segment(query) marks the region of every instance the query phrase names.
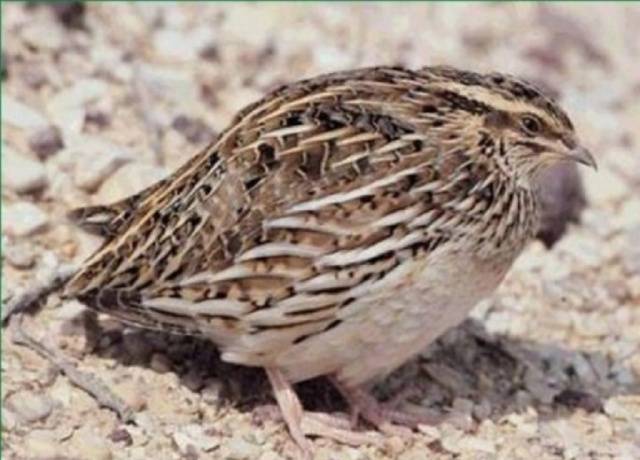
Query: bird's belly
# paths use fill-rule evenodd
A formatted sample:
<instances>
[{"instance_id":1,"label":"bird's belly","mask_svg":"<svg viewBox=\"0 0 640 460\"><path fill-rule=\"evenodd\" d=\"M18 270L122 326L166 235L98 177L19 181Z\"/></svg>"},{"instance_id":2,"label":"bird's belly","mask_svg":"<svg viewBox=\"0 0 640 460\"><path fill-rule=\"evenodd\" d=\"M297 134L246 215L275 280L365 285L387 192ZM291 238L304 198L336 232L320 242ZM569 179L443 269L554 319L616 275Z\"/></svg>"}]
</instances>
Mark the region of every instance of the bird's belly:
<instances>
[{"instance_id":1,"label":"bird's belly","mask_svg":"<svg viewBox=\"0 0 640 460\"><path fill-rule=\"evenodd\" d=\"M475 304L493 292L510 266L511 260L492 264L455 252L440 251L432 253L427 260L406 262L369 289L340 314L342 322L339 326L310 338L282 352L277 358L275 364L285 372L292 381L299 381L325 374L333 374L341 381L349 385L356 385L387 374L421 351L445 331L461 322Z\"/></svg>"}]
</instances>

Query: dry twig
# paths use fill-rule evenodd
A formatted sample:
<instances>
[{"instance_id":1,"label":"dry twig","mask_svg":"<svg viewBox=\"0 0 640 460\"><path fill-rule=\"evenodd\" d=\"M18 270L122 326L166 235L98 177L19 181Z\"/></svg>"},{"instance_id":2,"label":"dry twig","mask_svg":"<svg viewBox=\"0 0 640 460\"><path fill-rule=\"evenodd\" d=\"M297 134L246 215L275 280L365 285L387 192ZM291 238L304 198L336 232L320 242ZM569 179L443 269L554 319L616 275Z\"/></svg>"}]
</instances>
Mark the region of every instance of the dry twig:
<instances>
[{"instance_id":1,"label":"dry twig","mask_svg":"<svg viewBox=\"0 0 640 460\"><path fill-rule=\"evenodd\" d=\"M57 349L53 346L48 345L29 335L22 326L22 314L15 314L10 321L10 328L12 331L12 342L30 348L53 364L58 370L65 374L71 383L83 390L96 399L99 405L113 410L123 422L134 422L134 412L120 397L115 394L100 380L90 373L80 371L72 361L67 358Z\"/></svg>"},{"instance_id":2,"label":"dry twig","mask_svg":"<svg viewBox=\"0 0 640 460\"><path fill-rule=\"evenodd\" d=\"M48 295L57 290L77 271L77 267L73 265L62 265L55 269L41 281L36 281L32 287L17 295L9 301L7 303L2 310L2 325L6 325L8 320L17 313L25 311L33 307L41 301L46 299Z\"/></svg>"}]
</instances>

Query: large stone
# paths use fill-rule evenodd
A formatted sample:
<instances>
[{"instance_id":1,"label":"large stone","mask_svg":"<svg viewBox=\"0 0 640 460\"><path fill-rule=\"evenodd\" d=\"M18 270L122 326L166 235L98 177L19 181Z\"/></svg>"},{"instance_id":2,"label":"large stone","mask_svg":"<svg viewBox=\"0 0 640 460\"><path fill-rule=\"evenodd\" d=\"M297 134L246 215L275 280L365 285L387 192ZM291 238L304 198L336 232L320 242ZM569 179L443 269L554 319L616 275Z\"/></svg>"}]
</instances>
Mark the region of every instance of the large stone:
<instances>
[{"instance_id":1,"label":"large stone","mask_svg":"<svg viewBox=\"0 0 640 460\"><path fill-rule=\"evenodd\" d=\"M23 243L4 245L4 256L6 261L15 268L20 269L27 269L32 268L35 262L35 254L32 247L25 242Z\"/></svg>"},{"instance_id":2,"label":"large stone","mask_svg":"<svg viewBox=\"0 0 640 460\"><path fill-rule=\"evenodd\" d=\"M45 159L54 154L64 147L64 145L59 128L52 126L46 127L34 130L29 136L28 140L30 149L41 159Z\"/></svg>"},{"instance_id":3,"label":"large stone","mask_svg":"<svg viewBox=\"0 0 640 460\"><path fill-rule=\"evenodd\" d=\"M79 458L97 460L110 460L113 458L113 454L106 440L98 434L85 427L79 430L75 433L71 442L71 446Z\"/></svg>"},{"instance_id":4,"label":"large stone","mask_svg":"<svg viewBox=\"0 0 640 460\"><path fill-rule=\"evenodd\" d=\"M75 84L58 92L47 104L47 111L66 135L80 134L84 125L87 104L95 101L101 98L107 94L108 86L104 81L92 78L78 80Z\"/></svg>"},{"instance_id":5,"label":"large stone","mask_svg":"<svg viewBox=\"0 0 640 460\"><path fill-rule=\"evenodd\" d=\"M62 29L56 24L49 21L29 21L26 26L22 29L21 34L22 38L32 47L44 50L55 50L61 47L64 41L64 37Z\"/></svg>"},{"instance_id":6,"label":"large stone","mask_svg":"<svg viewBox=\"0 0 640 460\"><path fill-rule=\"evenodd\" d=\"M5 403L13 412L18 418L20 422L28 424L42 420L48 417L53 409L53 403L51 399L43 395L28 391L22 391L13 394L6 399Z\"/></svg>"},{"instance_id":7,"label":"large stone","mask_svg":"<svg viewBox=\"0 0 640 460\"><path fill-rule=\"evenodd\" d=\"M88 192L95 192L105 180L119 168L133 159L133 155L124 147L98 137L83 135L70 137L70 146L59 154L62 168L68 168L72 170L75 185Z\"/></svg>"},{"instance_id":8,"label":"large stone","mask_svg":"<svg viewBox=\"0 0 640 460\"><path fill-rule=\"evenodd\" d=\"M24 450L27 451L32 458L50 458L52 454L58 452L60 448L60 444L56 437L54 432L49 430L42 430L38 429L30 432L26 435L23 441Z\"/></svg>"},{"instance_id":9,"label":"large stone","mask_svg":"<svg viewBox=\"0 0 640 460\"><path fill-rule=\"evenodd\" d=\"M195 85L191 73L166 66L144 65L139 67L139 75L146 88L150 91L153 96L158 97L165 98L174 103L189 108L198 101L199 97L197 84Z\"/></svg>"},{"instance_id":10,"label":"large stone","mask_svg":"<svg viewBox=\"0 0 640 460\"><path fill-rule=\"evenodd\" d=\"M226 443L226 446L228 450L228 459L245 460L256 458L261 454L261 448L257 445L249 442L239 434L234 436L231 440Z\"/></svg>"},{"instance_id":11,"label":"large stone","mask_svg":"<svg viewBox=\"0 0 640 460\"><path fill-rule=\"evenodd\" d=\"M586 203L582 182L576 165L572 163L561 163L543 172L539 177L539 197L542 209L540 230L537 236L548 247L552 246L563 236L570 222L578 222Z\"/></svg>"},{"instance_id":12,"label":"large stone","mask_svg":"<svg viewBox=\"0 0 640 460\"><path fill-rule=\"evenodd\" d=\"M2 122L9 124L22 129L36 129L43 128L49 125L49 123L45 116L35 109L3 92L1 103L1 108Z\"/></svg>"},{"instance_id":13,"label":"large stone","mask_svg":"<svg viewBox=\"0 0 640 460\"><path fill-rule=\"evenodd\" d=\"M19 202L9 205L5 205L3 212L2 226L5 233L10 236L19 237L36 234L46 229L48 224L48 218L46 214L35 205L29 202Z\"/></svg>"},{"instance_id":14,"label":"large stone","mask_svg":"<svg viewBox=\"0 0 640 460\"><path fill-rule=\"evenodd\" d=\"M3 184L10 189L18 193L29 193L38 191L44 188L47 184L47 178L45 168L40 163L20 154L9 146L2 144L2 176Z\"/></svg>"},{"instance_id":15,"label":"large stone","mask_svg":"<svg viewBox=\"0 0 640 460\"><path fill-rule=\"evenodd\" d=\"M49 101L48 106L49 112L52 113L68 108L81 107L102 97L107 93L108 87L104 81L93 78L85 78L77 81L71 86L64 89L59 92Z\"/></svg>"},{"instance_id":16,"label":"large stone","mask_svg":"<svg viewBox=\"0 0 640 460\"><path fill-rule=\"evenodd\" d=\"M164 28L159 30L154 33L152 38L154 49L158 55L169 60L184 61L188 61L196 59L201 50L205 49L207 45L211 44L215 39L212 27L200 27L194 29L185 31L168 28Z\"/></svg>"}]
</instances>

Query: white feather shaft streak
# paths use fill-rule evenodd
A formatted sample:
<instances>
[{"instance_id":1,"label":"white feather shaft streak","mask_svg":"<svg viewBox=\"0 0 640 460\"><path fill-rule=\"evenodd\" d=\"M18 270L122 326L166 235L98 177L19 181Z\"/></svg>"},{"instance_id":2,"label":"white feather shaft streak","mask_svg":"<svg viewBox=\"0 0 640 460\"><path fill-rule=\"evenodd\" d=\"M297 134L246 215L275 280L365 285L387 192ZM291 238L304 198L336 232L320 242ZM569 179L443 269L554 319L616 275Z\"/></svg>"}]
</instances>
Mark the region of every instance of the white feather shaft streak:
<instances>
[{"instance_id":1,"label":"white feather shaft streak","mask_svg":"<svg viewBox=\"0 0 640 460\"><path fill-rule=\"evenodd\" d=\"M311 292L339 288L344 288L351 287L358 279L347 277L344 273L336 272L331 272L329 273L324 273L309 279L296 283L294 286L297 292Z\"/></svg>"},{"instance_id":2,"label":"white feather shaft streak","mask_svg":"<svg viewBox=\"0 0 640 460\"><path fill-rule=\"evenodd\" d=\"M147 308L158 311L191 316L203 315L214 316L218 315L235 316L243 315L249 312L252 308L251 303L227 299L221 300L215 299L196 302L189 301L184 299L163 297L158 297L144 300L143 305Z\"/></svg>"},{"instance_id":3,"label":"white feather shaft streak","mask_svg":"<svg viewBox=\"0 0 640 460\"><path fill-rule=\"evenodd\" d=\"M342 128L320 133L320 134L301 140L300 143L301 146L307 146L315 143L319 143L328 141L333 139L337 139L349 134L356 130L352 127L349 126Z\"/></svg>"},{"instance_id":4,"label":"white feather shaft streak","mask_svg":"<svg viewBox=\"0 0 640 460\"><path fill-rule=\"evenodd\" d=\"M299 203L289 208L287 212L292 213L310 211L314 211L330 205L347 202L361 197L375 194L378 189L395 183L410 175L418 173L422 169L422 165L405 169L389 176L378 180L359 188L346 192L333 194L317 199L305 202Z\"/></svg>"},{"instance_id":5,"label":"white feather shaft streak","mask_svg":"<svg viewBox=\"0 0 640 460\"><path fill-rule=\"evenodd\" d=\"M262 137L265 138L277 138L289 135L301 134L315 130L317 127L313 125L297 125L295 126L287 127L264 133Z\"/></svg>"},{"instance_id":6,"label":"white feather shaft streak","mask_svg":"<svg viewBox=\"0 0 640 460\"><path fill-rule=\"evenodd\" d=\"M402 139L397 139L382 146L374 151L373 153L378 155L390 152L401 149L406 146L410 144L410 142Z\"/></svg>"},{"instance_id":7,"label":"white feather shaft streak","mask_svg":"<svg viewBox=\"0 0 640 460\"><path fill-rule=\"evenodd\" d=\"M383 227L396 225L408 222L417 216L418 216L422 209L422 205L418 204L410 207L404 208L386 215L371 224L374 227Z\"/></svg>"},{"instance_id":8,"label":"white feather shaft streak","mask_svg":"<svg viewBox=\"0 0 640 460\"><path fill-rule=\"evenodd\" d=\"M409 112L415 108L415 104L408 102L392 102L382 99L378 100L356 99L344 101L344 104L354 106L357 108L362 107L367 107L384 110L384 113L394 113Z\"/></svg>"},{"instance_id":9,"label":"white feather shaft streak","mask_svg":"<svg viewBox=\"0 0 640 460\"><path fill-rule=\"evenodd\" d=\"M250 249L239 256L236 260L239 262L261 258L280 256L292 256L313 258L322 255L323 251L316 247L294 244L283 242L275 242L260 245Z\"/></svg>"},{"instance_id":10,"label":"white feather shaft streak","mask_svg":"<svg viewBox=\"0 0 640 460\"><path fill-rule=\"evenodd\" d=\"M288 323L294 323L303 321L310 318L307 315L312 313L317 314L321 317L326 315L337 305L344 299L344 295L319 294L314 295L300 294L283 301L271 308L257 310L246 315L244 319L251 323L257 323L286 324L282 322L286 316Z\"/></svg>"},{"instance_id":11,"label":"white feather shaft streak","mask_svg":"<svg viewBox=\"0 0 640 460\"><path fill-rule=\"evenodd\" d=\"M328 91L320 93L311 94L284 104L281 106L281 110L288 111L301 106L307 106L312 103L326 99L333 99L340 95L341 89L335 87Z\"/></svg>"},{"instance_id":12,"label":"white feather shaft streak","mask_svg":"<svg viewBox=\"0 0 640 460\"><path fill-rule=\"evenodd\" d=\"M354 163L359 160L359 159L364 158L370 155L370 152L366 151L362 151L351 155L340 161L336 162L331 165L332 169L336 169L339 167L347 165Z\"/></svg>"},{"instance_id":13,"label":"white feather shaft streak","mask_svg":"<svg viewBox=\"0 0 640 460\"><path fill-rule=\"evenodd\" d=\"M413 232L401 238L388 238L369 247L335 252L321 257L317 260L317 265L321 267L334 266L342 266L365 262L366 261L380 256L386 253L398 251L423 240L423 236L422 232Z\"/></svg>"},{"instance_id":14,"label":"white feather shaft streak","mask_svg":"<svg viewBox=\"0 0 640 460\"><path fill-rule=\"evenodd\" d=\"M353 225L349 227L340 226L329 222L319 222L314 218L299 216L287 216L268 220L263 223L263 227L266 229L296 229L307 230L330 234L342 236L352 234L359 229Z\"/></svg>"},{"instance_id":15,"label":"white feather shaft streak","mask_svg":"<svg viewBox=\"0 0 640 460\"><path fill-rule=\"evenodd\" d=\"M334 87L334 91L308 95L302 98L287 102L275 110L268 112L262 117L256 121L256 125L263 125L263 124L278 118L292 111L300 109L306 109L306 103L311 103L328 99L333 99L338 95Z\"/></svg>"},{"instance_id":16,"label":"white feather shaft streak","mask_svg":"<svg viewBox=\"0 0 640 460\"><path fill-rule=\"evenodd\" d=\"M238 279L256 276L256 272L241 264L238 264L215 273L207 272L199 273L190 277L180 281L179 285L183 287L192 285L213 283L235 279ZM266 274L261 274L259 275L263 276Z\"/></svg>"},{"instance_id":17,"label":"white feather shaft streak","mask_svg":"<svg viewBox=\"0 0 640 460\"><path fill-rule=\"evenodd\" d=\"M348 138L337 141L336 144L339 148L345 146L355 143L363 143L377 140L382 139L382 135L378 133L372 132L363 132L365 133L356 134Z\"/></svg>"},{"instance_id":18,"label":"white feather shaft streak","mask_svg":"<svg viewBox=\"0 0 640 460\"><path fill-rule=\"evenodd\" d=\"M419 227L423 227L431 224L435 219L441 211L433 209L413 219L409 226L411 229Z\"/></svg>"}]
</instances>

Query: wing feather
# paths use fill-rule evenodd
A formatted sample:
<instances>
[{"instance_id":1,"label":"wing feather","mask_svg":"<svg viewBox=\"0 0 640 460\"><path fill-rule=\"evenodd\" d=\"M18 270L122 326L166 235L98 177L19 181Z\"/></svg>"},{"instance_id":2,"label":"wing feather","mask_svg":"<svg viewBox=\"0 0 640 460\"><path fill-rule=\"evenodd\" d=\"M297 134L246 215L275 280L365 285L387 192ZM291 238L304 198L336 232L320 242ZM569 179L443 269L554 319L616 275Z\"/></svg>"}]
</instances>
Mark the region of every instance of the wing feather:
<instances>
[{"instance_id":1,"label":"wing feather","mask_svg":"<svg viewBox=\"0 0 640 460\"><path fill-rule=\"evenodd\" d=\"M415 196L406 192L417 189L425 198L443 184L436 179L438 151L415 124L420 107L415 98L405 99L412 72L383 68L328 76L283 88L241 111L229 128L209 148L194 157L169 178L131 198L102 211L107 217L105 227L114 236L67 285L66 296L98 296L100 289L121 290L135 289L140 308L120 308L113 314L143 325L180 316L181 322L222 342L230 358L253 346L267 353L324 329L345 314L343 306L391 273L397 267L399 257L431 238L416 222L428 222L430 200L416 204ZM127 208L133 214L116 227L109 224Z\"/></svg>"}]
</instances>

